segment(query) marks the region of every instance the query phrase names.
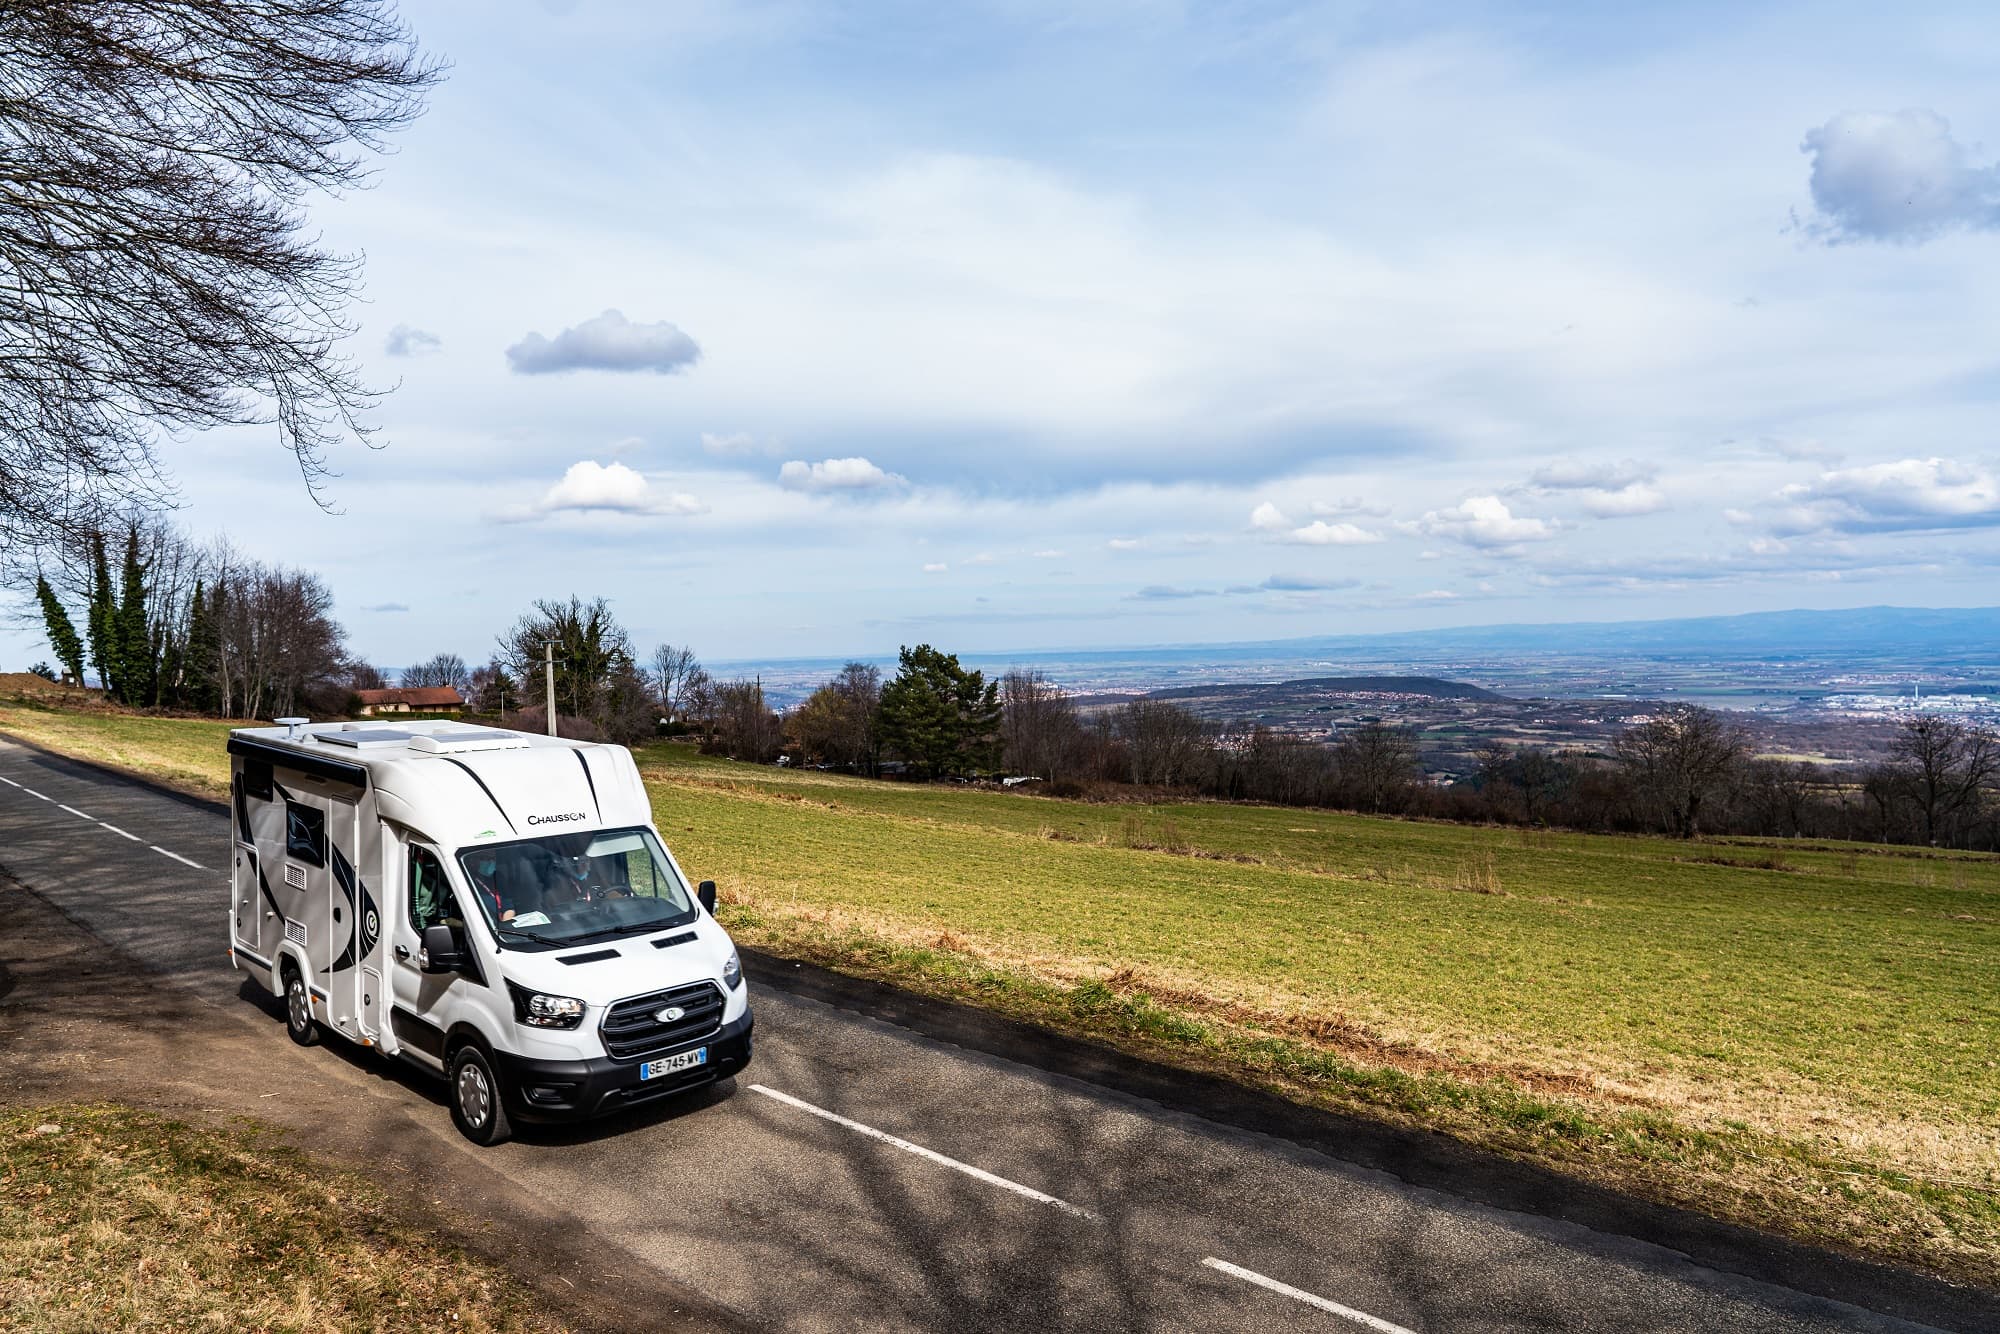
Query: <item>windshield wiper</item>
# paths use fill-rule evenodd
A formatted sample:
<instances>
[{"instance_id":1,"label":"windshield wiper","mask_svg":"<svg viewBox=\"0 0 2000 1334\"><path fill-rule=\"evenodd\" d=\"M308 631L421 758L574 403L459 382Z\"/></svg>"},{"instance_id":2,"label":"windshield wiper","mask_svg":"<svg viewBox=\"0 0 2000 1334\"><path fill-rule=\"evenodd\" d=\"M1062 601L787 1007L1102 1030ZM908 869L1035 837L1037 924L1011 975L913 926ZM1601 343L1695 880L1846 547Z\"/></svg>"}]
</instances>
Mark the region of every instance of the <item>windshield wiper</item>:
<instances>
[{"instance_id":1,"label":"windshield wiper","mask_svg":"<svg viewBox=\"0 0 2000 1334\"><path fill-rule=\"evenodd\" d=\"M580 942L609 937L644 933L660 929L674 924L672 918L641 923L629 923L607 927L583 933L570 938L570 943Z\"/></svg>"},{"instance_id":2,"label":"windshield wiper","mask_svg":"<svg viewBox=\"0 0 2000 1334\"><path fill-rule=\"evenodd\" d=\"M519 937L552 947L561 947L573 942L552 938L519 928L502 925L495 928L499 935Z\"/></svg>"}]
</instances>

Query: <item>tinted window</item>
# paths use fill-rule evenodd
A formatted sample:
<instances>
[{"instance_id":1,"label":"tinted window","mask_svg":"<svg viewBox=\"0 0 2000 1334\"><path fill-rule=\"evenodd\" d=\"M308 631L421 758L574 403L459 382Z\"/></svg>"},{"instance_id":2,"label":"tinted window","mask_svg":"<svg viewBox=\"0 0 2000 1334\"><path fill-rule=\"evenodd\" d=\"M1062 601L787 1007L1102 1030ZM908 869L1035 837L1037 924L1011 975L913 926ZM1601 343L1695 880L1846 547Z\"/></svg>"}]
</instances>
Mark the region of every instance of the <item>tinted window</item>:
<instances>
[{"instance_id":1,"label":"tinted window","mask_svg":"<svg viewBox=\"0 0 2000 1334\"><path fill-rule=\"evenodd\" d=\"M273 770L270 762L254 759L246 759L243 769L243 786L248 796L267 801L273 798Z\"/></svg>"},{"instance_id":2,"label":"tinted window","mask_svg":"<svg viewBox=\"0 0 2000 1334\"><path fill-rule=\"evenodd\" d=\"M287 801L286 806L286 842L287 854L294 859L318 866L324 866L324 812L316 808Z\"/></svg>"},{"instance_id":3,"label":"tinted window","mask_svg":"<svg viewBox=\"0 0 2000 1334\"><path fill-rule=\"evenodd\" d=\"M409 918L415 930L420 934L428 927L449 921L463 921L437 857L428 848L412 847L409 860Z\"/></svg>"}]
</instances>

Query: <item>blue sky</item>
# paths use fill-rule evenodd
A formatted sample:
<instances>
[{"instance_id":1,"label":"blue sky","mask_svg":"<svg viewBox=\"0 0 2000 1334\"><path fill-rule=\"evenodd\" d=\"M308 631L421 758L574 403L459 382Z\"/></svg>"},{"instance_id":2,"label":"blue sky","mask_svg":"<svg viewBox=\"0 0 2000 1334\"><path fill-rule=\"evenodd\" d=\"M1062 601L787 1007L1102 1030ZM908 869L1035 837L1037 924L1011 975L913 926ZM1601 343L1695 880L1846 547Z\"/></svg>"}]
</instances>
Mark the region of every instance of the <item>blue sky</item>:
<instances>
[{"instance_id":1,"label":"blue sky","mask_svg":"<svg viewBox=\"0 0 2000 1334\"><path fill-rule=\"evenodd\" d=\"M190 527L325 574L359 653L393 665L448 648L476 658L531 597L603 593L644 644L671 638L711 658L878 653L921 639L974 651L1254 639L1487 622L1651 617L1803 606L1993 603L2000 550L2000 338L2000 24L1987 7L1783 6L1337 5L1119 3L624 5L408 3L405 10L453 72L369 191L316 210L330 244L367 253L367 295L353 352L378 384L399 384L378 413L386 448L339 457L335 518L318 513L266 432L222 432L171 446Z\"/></svg>"}]
</instances>

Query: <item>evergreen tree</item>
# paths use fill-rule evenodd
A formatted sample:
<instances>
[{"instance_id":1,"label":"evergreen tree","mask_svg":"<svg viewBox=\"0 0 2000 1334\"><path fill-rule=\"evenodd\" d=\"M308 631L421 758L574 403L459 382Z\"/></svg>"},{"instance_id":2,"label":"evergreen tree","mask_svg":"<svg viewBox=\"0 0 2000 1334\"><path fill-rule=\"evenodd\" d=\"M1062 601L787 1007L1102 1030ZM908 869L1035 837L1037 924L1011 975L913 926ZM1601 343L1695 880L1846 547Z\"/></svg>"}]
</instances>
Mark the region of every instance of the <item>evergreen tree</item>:
<instances>
[{"instance_id":1,"label":"evergreen tree","mask_svg":"<svg viewBox=\"0 0 2000 1334\"><path fill-rule=\"evenodd\" d=\"M122 591L114 612L117 671L115 698L129 705L143 705L155 702L157 664L148 617L144 567L141 561L139 532L135 524L129 531L122 571Z\"/></svg>"},{"instance_id":2,"label":"evergreen tree","mask_svg":"<svg viewBox=\"0 0 2000 1334\"><path fill-rule=\"evenodd\" d=\"M102 535L95 533L92 537L92 568L86 628L92 664L96 669L101 687L108 693L113 692L113 679L120 672L116 658L116 608Z\"/></svg>"},{"instance_id":3,"label":"evergreen tree","mask_svg":"<svg viewBox=\"0 0 2000 1334\"><path fill-rule=\"evenodd\" d=\"M36 592L44 616L48 641L63 670L79 685L83 679L83 644L67 612L44 577L38 575Z\"/></svg>"},{"instance_id":4,"label":"evergreen tree","mask_svg":"<svg viewBox=\"0 0 2000 1334\"><path fill-rule=\"evenodd\" d=\"M926 644L900 650L898 675L881 690L877 731L884 744L932 777L991 768L995 764L1000 714L997 683L986 682L981 672L962 669L956 656L945 654Z\"/></svg>"},{"instance_id":5,"label":"evergreen tree","mask_svg":"<svg viewBox=\"0 0 2000 1334\"><path fill-rule=\"evenodd\" d=\"M202 583L197 581L191 600L186 642L180 657L174 700L181 706L205 712L214 711L219 705L215 677L219 653L219 629L215 614L215 600L207 597Z\"/></svg>"}]
</instances>

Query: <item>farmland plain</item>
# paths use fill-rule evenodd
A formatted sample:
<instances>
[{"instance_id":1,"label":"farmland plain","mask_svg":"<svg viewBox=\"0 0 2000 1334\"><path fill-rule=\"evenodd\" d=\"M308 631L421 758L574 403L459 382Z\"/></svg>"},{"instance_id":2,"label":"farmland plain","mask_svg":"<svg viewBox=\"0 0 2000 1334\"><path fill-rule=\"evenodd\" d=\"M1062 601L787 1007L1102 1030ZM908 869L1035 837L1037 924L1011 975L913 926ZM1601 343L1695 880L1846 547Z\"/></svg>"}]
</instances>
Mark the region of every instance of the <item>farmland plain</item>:
<instances>
[{"instance_id":1,"label":"farmland plain","mask_svg":"<svg viewBox=\"0 0 2000 1334\"><path fill-rule=\"evenodd\" d=\"M1965 1278L2000 1282L2000 990L1990 966L2000 939L2000 859L1845 844L1697 842L1465 827L1223 803L1085 804L970 788L913 786L736 764L657 744L637 753L661 828L690 873L722 884L724 920L743 943L984 1006L1188 1068L1227 1075L1302 1102L1430 1130L1659 1200ZM215 795L227 783L222 724L0 705L0 732Z\"/></svg>"}]
</instances>

